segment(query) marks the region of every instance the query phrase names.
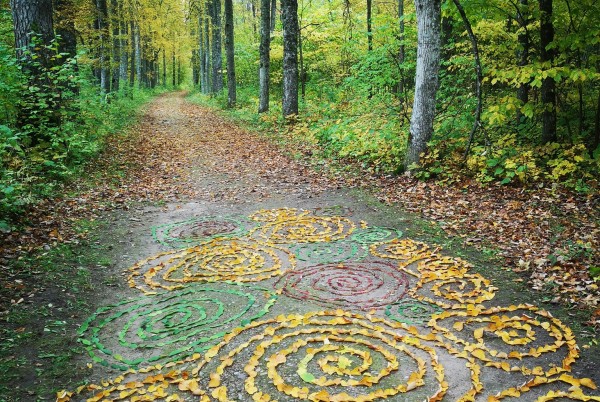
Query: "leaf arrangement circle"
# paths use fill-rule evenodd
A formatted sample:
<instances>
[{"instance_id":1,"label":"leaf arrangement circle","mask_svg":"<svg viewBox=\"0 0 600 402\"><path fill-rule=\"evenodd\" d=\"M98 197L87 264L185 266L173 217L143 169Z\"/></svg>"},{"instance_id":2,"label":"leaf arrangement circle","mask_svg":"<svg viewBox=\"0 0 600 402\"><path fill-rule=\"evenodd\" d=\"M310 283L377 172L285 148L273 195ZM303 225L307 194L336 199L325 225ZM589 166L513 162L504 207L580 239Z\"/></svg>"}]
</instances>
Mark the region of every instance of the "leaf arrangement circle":
<instances>
[{"instance_id":1,"label":"leaf arrangement circle","mask_svg":"<svg viewBox=\"0 0 600 402\"><path fill-rule=\"evenodd\" d=\"M278 275L284 270L293 268L295 264L295 257L286 249L265 243L250 240L232 239L216 239L192 248L162 253L139 262L130 268L129 282L131 287L136 287L147 293L152 293L154 289L161 288L171 290L182 288L186 284L196 282L209 282L221 280L232 280L240 282L255 282Z\"/></svg>"},{"instance_id":2,"label":"leaf arrangement circle","mask_svg":"<svg viewBox=\"0 0 600 402\"><path fill-rule=\"evenodd\" d=\"M409 298L407 299L403 299L387 306L385 312L389 319L410 325L425 325L431 318L435 314L440 313L444 310L435 304Z\"/></svg>"},{"instance_id":3,"label":"leaf arrangement circle","mask_svg":"<svg viewBox=\"0 0 600 402\"><path fill-rule=\"evenodd\" d=\"M485 310L474 309L445 311L433 317L431 322L434 329L443 334L446 339L461 347L469 353L487 365L507 371L521 371L527 375L552 375L570 370L571 365L579 355L572 331L560 321L544 311L528 305L496 307ZM537 359L544 354L544 359ZM539 365L544 363L547 367Z\"/></svg>"},{"instance_id":4,"label":"leaf arrangement circle","mask_svg":"<svg viewBox=\"0 0 600 402\"><path fill-rule=\"evenodd\" d=\"M351 235L351 240L361 244L368 245L392 240L402 236L402 231L397 229L375 226L371 227L358 229Z\"/></svg>"},{"instance_id":5,"label":"leaf arrangement circle","mask_svg":"<svg viewBox=\"0 0 600 402\"><path fill-rule=\"evenodd\" d=\"M327 242L344 239L350 235L356 226L351 220L341 217L327 217L319 216L301 215L299 216L286 217L271 222L267 222L264 227L260 228L257 232L258 237L263 240L274 243L296 243L319 242Z\"/></svg>"},{"instance_id":6,"label":"leaf arrangement circle","mask_svg":"<svg viewBox=\"0 0 600 402\"><path fill-rule=\"evenodd\" d=\"M458 305L476 304L493 299L495 295L496 288L491 285L490 281L479 274L464 274L456 277L452 271L440 274L440 273L433 271L422 272L421 278L415 287L411 289L411 296L447 308ZM423 295L422 291L430 292L431 296Z\"/></svg>"},{"instance_id":7,"label":"leaf arrangement circle","mask_svg":"<svg viewBox=\"0 0 600 402\"><path fill-rule=\"evenodd\" d=\"M338 241L326 243L302 243L289 247L295 254L298 260L313 264L339 263L346 261L359 261L365 258L368 254L368 249L359 243L350 241Z\"/></svg>"},{"instance_id":8,"label":"leaf arrangement circle","mask_svg":"<svg viewBox=\"0 0 600 402\"><path fill-rule=\"evenodd\" d=\"M100 308L85 321L79 330L80 337L79 341L84 344L93 360L104 365L123 370L145 364L176 360L196 352L204 351L236 326L243 325L265 314L276 299L275 295L265 289L240 284L222 283L210 287L206 284L190 286L183 290L158 294L151 297L143 297Z\"/></svg>"},{"instance_id":9,"label":"leaf arrangement circle","mask_svg":"<svg viewBox=\"0 0 600 402\"><path fill-rule=\"evenodd\" d=\"M405 274L399 271L391 264L383 262L350 262L339 264L323 264L286 272L278 281L275 286L281 288L284 295L301 300L308 300L327 305L343 307L351 309L356 308L366 310L383 306L396 301L403 297L407 291L408 281Z\"/></svg>"},{"instance_id":10,"label":"leaf arrangement circle","mask_svg":"<svg viewBox=\"0 0 600 402\"><path fill-rule=\"evenodd\" d=\"M189 247L215 238L234 237L240 237L246 235L250 230L250 224L244 217L228 216L223 217L219 216L201 216L189 220L156 226L152 228L153 237L160 243L167 246L182 247Z\"/></svg>"},{"instance_id":11,"label":"leaf arrangement circle","mask_svg":"<svg viewBox=\"0 0 600 402\"><path fill-rule=\"evenodd\" d=\"M361 316L339 311L294 315L254 323L245 328L235 331L220 344L207 353L207 358L198 367L201 388L206 389L206 401L230 401L232 397L241 400L259 400L360 401L367 402L404 394L410 395L411 400L441 400L448 387L445 377L445 371L433 348L425 345L417 335L405 332L380 319L369 320ZM245 372L247 376L242 383L231 382L231 376L223 373ZM234 339L247 333L251 337L237 346ZM204 386L202 372L211 373L209 382ZM222 359L211 359L218 354ZM266 372L266 378L260 374Z\"/></svg>"}]
</instances>

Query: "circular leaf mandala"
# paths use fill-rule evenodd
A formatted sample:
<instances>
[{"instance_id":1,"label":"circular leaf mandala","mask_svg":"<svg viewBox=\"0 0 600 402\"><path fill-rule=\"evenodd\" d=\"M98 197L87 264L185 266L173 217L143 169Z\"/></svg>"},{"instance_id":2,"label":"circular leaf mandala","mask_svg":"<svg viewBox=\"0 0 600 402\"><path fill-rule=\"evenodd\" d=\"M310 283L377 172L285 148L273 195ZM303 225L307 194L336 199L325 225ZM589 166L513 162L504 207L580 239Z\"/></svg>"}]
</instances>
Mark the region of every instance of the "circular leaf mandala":
<instances>
[{"instance_id":1,"label":"circular leaf mandala","mask_svg":"<svg viewBox=\"0 0 600 402\"><path fill-rule=\"evenodd\" d=\"M434 329L440 332L450 341L489 366L497 367L506 371L520 371L528 375L548 376L567 371L578 356L578 349L571 330L547 312L527 305L505 307L496 307L481 311L476 309L445 311L433 317L431 322Z\"/></svg>"},{"instance_id":2,"label":"circular leaf mandala","mask_svg":"<svg viewBox=\"0 0 600 402\"><path fill-rule=\"evenodd\" d=\"M423 325L427 324L434 314L440 313L444 310L435 304L413 299L404 299L392 304L390 304L386 307L385 314L392 320L411 325Z\"/></svg>"},{"instance_id":3,"label":"circular leaf mandala","mask_svg":"<svg viewBox=\"0 0 600 402\"><path fill-rule=\"evenodd\" d=\"M207 352L205 360L197 367L200 386L205 392L202 401L259 400L293 401L297 400L322 401L374 401L399 396L393 400L436 401L443 397L448 387L444 369L434 349L424 344L417 334L411 334L380 319L367 319L361 316L338 311L295 315L254 323L242 329L237 329L220 344Z\"/></svg>"},{"instance_id":4,"label":"circular leaf mandala","mask_svg":"<svg viewBox=\"0 0 600 402\"><path fill-rule=\"evenodd\" d=\"M396 229L383 227L373 226L375 227L362 228L355 231L351 237L351 240L361 244L367 245L376 243L381 242L389 241L397 238L402 236L402 231Z\"/></svg>"},{"instance_id":5,"label":"circular leaf mandala","mask_svg":"<svg viewBox=\"0 0 600 402\"><path fill-rule=\"evenodd\" d=\"M275 243L296 243L319 242L329 242L346 238L353 232L355 225L351 220L341 217L326 217L318 216L303 215L299 216L285 217L271 222L267 222L264 227L258 229L256 233L258 237L264 240Z\"/></svg>"},{"instance_id":6,"label":"circular leaf mandala","mask_svg":"<svg viewBox=\"0 0 600 402\"><path fill-rule=\"evenodd\" d=\"M308 300L327 305L367 310L380 307L396 301L404 296L407 289L408 281L405 274L396 270L393 265L382 262L364 262L359 263L323 264L286 272L274 286L281 287L283 295L302 300Z\"/></svg>"},{"instance_id":7,"label":"circular leaf mandala","mask_svg":"<svg viewBox=\"0 0 600 402\"><path fill-rule=\"evenodd\" d=\"M368 249L359 243L347 241L338 241L336 242L308 243L302 243L289 247L295 254L298 260L307 262L312 264L327 263L338 263L346 261L359 261L365 258L368 254Z\"/></svg>"},{"instance_id":8,"label":"circular leaf mandala","mask_svg":"<svg viewBox=\"0 0 600 402\"><path fill-rule=\"evenodd\" d=\"M411 295L415 298L433 303L445 308L449 308L457 305L476 304L493 299L497 288L491 286L491 282L479 274L463 274L459 276L454 276L454 272L442 272L428 271L422 273L421 278L415 287L411 289Z\"/></svg>"},{"instance_id":9,"label":"circular leaf mandala","mask_svg":"<svg viewBox=\"0 0 600 402\"><path fill-rule=\"evenodd\" d=\"M241 282L254 282L280 275L283 270L292 269L295 265L295 258L287 249L251 240L231 239L214 239L214 240L192 248L161 253L139 262L130 268L129 285L138 288L147 293L152 293L154 289L161 288L171 290L182 288L186 283L226 280L231 280Z\"/></svg>"},{"instance_id":10,"label":"circular leaf mandala","mask_svg":"<svg viewBox=\"0 0 600 402\"><path fill-rule=\"evenodd\" d=\"M172 361L205 350L219 340L236 326L245 325L266 313L277 297L273 293L265 289L240 284L222 283L207 285L197 285L188 287L184 290L143 297L100 308L84 322L78 331L80 335L79 341L84 344L93 360L101 364L124 370L146 364Z\"/></svg>"},{"instance_id":11,"label":"circular leaf mandala","mask_svg":"<svg viewBox=\"0 0 600 402\"><path fill-rule=\"evenodd\" d=\"M249 231L251 227L250 223L243 217L236 217L202 216L185 221L156 226L152 228L153 237L161 244L171 247L188 247L219 237L240 237L246 235Z\"/></svg>"}]
</instances>

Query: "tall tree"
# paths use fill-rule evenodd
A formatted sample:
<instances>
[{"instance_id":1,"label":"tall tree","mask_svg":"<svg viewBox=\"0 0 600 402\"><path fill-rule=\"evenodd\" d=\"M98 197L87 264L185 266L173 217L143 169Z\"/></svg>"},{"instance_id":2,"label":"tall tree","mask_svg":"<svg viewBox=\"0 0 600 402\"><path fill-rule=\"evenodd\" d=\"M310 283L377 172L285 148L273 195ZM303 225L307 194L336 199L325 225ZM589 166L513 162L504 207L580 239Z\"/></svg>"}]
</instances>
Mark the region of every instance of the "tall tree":
<instances>
[{"instance_id":1,"label":"tall tree","mask_svg":"<svg viewBox=\"0 0 600 402\"><path fill-rule=\"evenodd\" d=\"M118 4L117 0L110 0L110 18L112 46L111 67L111 89L114 93L119 90L120 71L121 51L122 52L120 40L119 24L120 16L118 10Z\"/></svg>"},{"instance_id":2,"label":"tall tree","mask_svg":"<svg viewBox=\"0 0 600 402\"><path fill-rule=\"evenodd\" d=\"M73 0L54 0L54 10L56 17L56 34L60 37L59 44L59 52L67 54L71 58L75 57L77 53L77 44L74 13L75 11L75 6Z\"/></svg>"},{"instance_id":3,"label":"tall tree","mask_svg":"<svg viewBox=\"0 0 600 402\"><path fill-rule=\"evenodd\" d=\"M270 8L270 0L261 0L261 16L259 58L260 56L259 73L259 103L258 112L261 113L268 111L269 107L269 86L270 64L270 20L269 16Z\"/></svg>"},{"instance_id":4,"label":"tall tree","mask_svg":"<svg viewBox=\"0 0 600 402\"><path fill-rule=\"evenodd\" d=\"M52 83L44 72L50 70L55 64L55 53L50 47L55 38L54 34L52 12L53 14L52 0L11 0L10 4L13 20L16 54L22 69L28 78L30 88L39 88L43 93ZM17 117L17 126L21 128L27 125L38 126L43 124L60 125L60 119L57 114L50 116L47 122L38 121L36 109L36 101L39 96L45 96L50 103L54 103L56 98L34 91L24 93ZM57 104L48 104L48 111L60 106ZM33 144L37 143L41 138L33 137ZM39 137L45 137L42 130Z\"/></svg>"},{"instance_id":5,"label":"tall tree","mask_svg":"<svg viewBox=\"0 0 600 402\"><path fill-rule=\"evenodd\" d=\"M542 80L541 93L541 98L544 108L542 116L542 143L552 142L557 140L556 121L556 84L553 77L548 76ZM540 18L540 61L550 65L554 62L555 50L550 47L554 40L553 9L553 4L552 0L539 0Z\"/></svg>"},{"instance_id":6,"label":"tall tree","mask_svg":"<svg viewBox=\"0 0 600 402\"><path fill-rule=\"evenodd\" d=\"M109 53L110 45L109 47L108 15L107 0L95 0L96 8L96 27L98 31L99 47L99 55L98 55L100 74L100 85L101 95L107 95L110 91L110 57Z\"/></svg>"},{"instance_id":7,"label":"tall tree","mask_svg":"<svg viewBox=\"0 0 600 402\"><path fill-rule=\"evenodd\" d=\"M233 4L232 0L224 0L225 24L225 45L226 51L227 73L228 95L228 106L233 107L236 102L236 83L235 70L234 47L234 31L233 8Z\"/></svg>"},{"instance_id":8,"label":"tall tree","mask_svg":"<svg viewBox=\"0 0 600 402\"><path fill-rule=\"evenodd\" d=\"M398 37L400 44L398 54L398 62L401 68L404 64L406 56L405 45L405 29L404 6L404 0L398 0L398 9L399 31L399 37ZM401 76L398 82L398 92L400 97L404 98L405 84L404 72L401 69Z\"/></svg>"},{"instance_id":9,"label":"tall tree","mask_svg":"<svg viewBox=\"0 0 600 402\"><path fill-rule=\"evenodd\" d=\"M298 16L298 4L297 0L282 0L283 47L283 85L282 108L284 116L290 116L298 113L298 37L299 33Z\"/></svg>"},{"instance_id":10,"label":"tall tree","mask_svg":"<svg viewBox=\"0 0 600 402\"><path fill-rule=\"evenodd\" d=\"M211 4L212 38L212 93L219 93L223 88L222 61L221 29L222 25L221 12L221 0L212 0Z\"/></svg>"},{"instance_id":11,"label":"tall tree","mask_svg":"<svg viewBox=\"0 0 600 402\"><path fill-rule=\"evenodd\" d=\"M415 91L405 163L406 170L411 170L415 165L419 166L420 156L427 148L427 143L433 135L433 125L436 107L436 97L438 86L438 77L440 61L441 9L441 0L415 0L415 5L417 20L417 58L415 84Z\"/></svg>"},{"instance_id":12,"label":"tall tree","mask_svg":"<svg viewBox=\"0 0 600 402\"><path fill-rule=\"evenodd\" d=\"M277 0L271 0L270 21L271 19L270 30L272 33L275 29L276 25L277 3ZM262 4L261 2L261 11L262 9Z\"/></svg>"}]
</instances>

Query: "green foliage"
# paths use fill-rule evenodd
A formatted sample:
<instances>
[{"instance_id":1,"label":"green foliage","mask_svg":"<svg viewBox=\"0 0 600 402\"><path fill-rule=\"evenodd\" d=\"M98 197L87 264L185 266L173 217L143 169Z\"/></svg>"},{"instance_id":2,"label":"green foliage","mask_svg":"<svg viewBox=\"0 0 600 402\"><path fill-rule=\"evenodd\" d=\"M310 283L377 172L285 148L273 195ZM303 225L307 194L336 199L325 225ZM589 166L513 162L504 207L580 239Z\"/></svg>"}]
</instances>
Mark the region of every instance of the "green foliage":
<instances>
[{"instance_id":1,"label":"green foliage","mask_svg":"<svg viewBox=\"0 0 600 402\"><path fill-rule=\"evenodd\" d=\"M19 129L15 124L15 119L8 121L9 125L0 125L0 215L8 218L20 213L27 207L41 198L50 196L62 182L75 176L82 166L101 150L103 137L121 128L130 121L139 105L149 97L149 93L137 93L133 98L115 96L109 104L98 97L96 88L88 74L81 75L75 70L76 60L66 60L50 68L35 67L42 72L44 87L28 86L27 72L22 72L20 78L13 83L2 81L10 90L20 94L15 103L22 110L30 110L36 115ZM55 94L61 95L61 107L57 106ZM79 93L72 92L76 87Z\"/></svg>"}]
</instances>

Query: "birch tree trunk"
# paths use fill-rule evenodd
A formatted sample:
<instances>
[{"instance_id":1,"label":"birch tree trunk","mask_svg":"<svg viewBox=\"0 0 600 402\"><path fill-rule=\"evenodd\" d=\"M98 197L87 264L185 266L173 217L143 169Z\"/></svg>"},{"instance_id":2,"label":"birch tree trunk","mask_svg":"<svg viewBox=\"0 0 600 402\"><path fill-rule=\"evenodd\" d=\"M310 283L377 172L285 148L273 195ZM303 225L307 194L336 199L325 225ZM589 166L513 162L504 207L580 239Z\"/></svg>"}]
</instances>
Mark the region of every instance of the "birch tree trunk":
<instances>
[{"instance_id":1,"label":"birch tree trunk","mask_svg":"<svg viewBox=\"0 0 600 402\"><path fill-rule=\"evenodd\" d=\"M259 51L260 55L259 76L259 102L258 113L262 113L268 111L269 107L269 86L270 64L270 29L271 23L269 14L270 12L270 0L261 0L261 14L260 37L260 44Z\"/></svg>"},{"instance_id":2,"label":"birch tree trunk","mask_svg":"<svg viewBox=\"0 0 600 402\"><path fill-rule=\"evenodd\" d=\"M225 24L225 45L226 51L227 73L228 97L228 107L234 107L236 102L236 79L235 75L234 42L233 0L224 0Z\"/></svg>"},{"instance_id":3,"label":"birch tree trunk","mask_svg":"<svg viewBox=\"0 0 600 402\"><path fill-rule=\"evenodd\" d=\"M418 33L417 58L414 98L405 163L405 169L409 171L419 164L421 154L426 151L427 143L432 138L436 104L436 95L438 87L438 76L440 60L441 12L441 0L415 0Z\"/></svg>"},{"instance_id":4,"label":"birch tree trunk","mask_svg":"<svg viewBox=\"0 0 600 402\"><path fill-rule=\"evenodd\" d=\"M290 116L298 113L298 35L299 31L297 9L298 11L298 4L297 0L282 0L283 45L284 50L283 59L283 87L282 108L284 116Z\"/></svg>"}]
</instances>

